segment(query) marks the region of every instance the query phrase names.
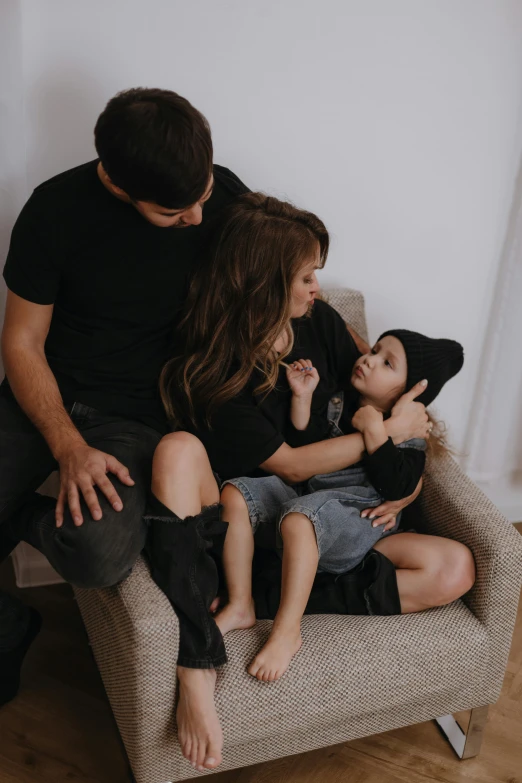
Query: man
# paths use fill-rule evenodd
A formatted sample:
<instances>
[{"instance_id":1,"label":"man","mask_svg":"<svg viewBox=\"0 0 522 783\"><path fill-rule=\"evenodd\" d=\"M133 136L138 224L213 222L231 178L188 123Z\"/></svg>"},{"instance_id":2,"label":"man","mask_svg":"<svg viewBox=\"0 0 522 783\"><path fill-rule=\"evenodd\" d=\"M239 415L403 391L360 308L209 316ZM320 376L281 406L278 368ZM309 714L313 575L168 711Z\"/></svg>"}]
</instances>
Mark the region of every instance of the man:
<instances>
[{"instance_id":1,"label":"man","mask_svg":"<svg viewBox=\"0 0 522 783\"><path fill-rule=\"evenodd\" d=\"M172 336L203 237L202 216L215 213L247 188L229 170L213 165L212 139L207 121L188 101L172 92L158 89L131 89L112 98L94 127L98 159L64 172L37 187L17 219L4 272L8 293L1 348L7 377L0 388L0 557L5 558L21 539L39 548L65 580L84 588L115 585L129 573L145 542L146 528L143 518L154 450L167 426L158 392L158 375L169 354ZM40 627L40 616L6 594L0 594L0 705L16 696L22 659ZM197 710L207 686L203 673L195 668L181 684L185 707L177 716L188 732L204 736L206 767L218 766L221 748ZM35 494L37 488L57 467L61 476L58 501Z\"/></svg>"}]
</instances>

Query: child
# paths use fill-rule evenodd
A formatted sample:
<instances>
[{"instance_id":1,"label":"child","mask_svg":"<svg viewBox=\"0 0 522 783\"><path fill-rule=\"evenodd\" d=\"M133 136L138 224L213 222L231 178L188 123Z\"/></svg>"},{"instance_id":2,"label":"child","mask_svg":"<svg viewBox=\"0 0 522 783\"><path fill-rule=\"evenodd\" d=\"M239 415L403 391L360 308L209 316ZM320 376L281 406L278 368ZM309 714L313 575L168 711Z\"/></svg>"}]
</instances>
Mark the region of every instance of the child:
<instances>
[{"instance_id":1,"label":"child","mask_svg":"<svg viewBox=\"0 0 522 783\"><path fill-rule=\"evenodd\" d=\"M399 398L422 379L427 381L426 390L416 399L427 405L433 401L445 383L462 368L464 351L458 342L445 339L435 340L407 330L390 330L381 336L371 352L358 358L353 368L349 388L334 397L329 412L329 437L346 434L349 423L362 434L367 452L362 462L344 470L315 476L300 485L290 486L276 476L256 478L244 477L226 481L222 488L223 517L229 524L223 557L230 602L215 618L223 634L234 628L246 628L256 623L251 592L251 560L253 552L253 531L263 540L276 528L277 545L283 549L283 569L281 601L268 641L248 668L249 673L263 681L279 680L301 644L300 623L315 575L319 571L343 573L355 567L379 539L393 531L361 516L361 511L389 500L408 497L416 487L424 470L426 441L416 440L395 446L386 433L384 421ZM313 421L312 398L320 379L318 373L309 360L298 360L287 366L287 378L291 391L290 416L296 438L295 446L300 445L300 435L325 423ZM343 411L343 396L352 408Z\"/></svg>"}]
</instances>

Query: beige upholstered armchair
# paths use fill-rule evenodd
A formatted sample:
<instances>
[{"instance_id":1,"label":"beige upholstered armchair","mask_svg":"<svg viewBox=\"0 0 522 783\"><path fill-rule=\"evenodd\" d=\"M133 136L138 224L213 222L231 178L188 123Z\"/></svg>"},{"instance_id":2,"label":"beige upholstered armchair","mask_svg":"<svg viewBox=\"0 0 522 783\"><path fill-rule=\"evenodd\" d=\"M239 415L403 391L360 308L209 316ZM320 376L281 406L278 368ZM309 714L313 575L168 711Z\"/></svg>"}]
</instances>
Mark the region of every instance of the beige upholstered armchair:
<instances>
[{"instance_id":1,"label":"beige upholstered armchair","mask_svg":"<svg viewBox=\"0 0 522 783\"><path fill-rule=\"evenodd\" d=\"M444 607L404 616L306 616L303 621L304 645L284 677L277 683L263 684L247 675L246 666L269 634L270 621L261 621L251 630L231 632L226 639L230 663L218 673L217 706L224 730L224 760L218 771L244 766L436 718L461 757L477 755L488 705L494 703L500 694L515 621L522 573L522 547L519 534L447 455L427 470L421 500L424 531L457 539L472 549L477 565L477 582L464 598ZM137 783L165 783L199 775L181 755L175 730L176 668L179 623L168 601L151 579L145 562L140 558L129 578L116 587L100 590L75 590L96 659ZM359 333L366 336L363 296L354 290L329 291L329 300ZM474 709L466 736L452 719L453 712Z\"/></svg>"}]
</instances>

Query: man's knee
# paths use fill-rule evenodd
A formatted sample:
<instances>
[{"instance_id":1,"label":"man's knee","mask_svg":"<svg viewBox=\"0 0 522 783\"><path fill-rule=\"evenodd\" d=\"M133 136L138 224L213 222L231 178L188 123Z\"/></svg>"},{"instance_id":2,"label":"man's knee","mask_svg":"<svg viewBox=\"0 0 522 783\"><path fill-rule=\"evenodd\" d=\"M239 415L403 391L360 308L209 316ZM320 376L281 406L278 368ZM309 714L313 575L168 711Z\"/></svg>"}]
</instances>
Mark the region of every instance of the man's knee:
<instances>
[{"instance_id":1,"label":"man's knee","mask_svg":"<svg viewBox=\"0 0 522 783\"><path fill-rule=\"evenodd\" d=\"M49 544L47 555L52 564L66 581L78 587L95 588L113 586L127 577L145 544L146 528L139 513L139 519L130 519L124 508L122 512L105 511L101 520L95 522L88 515L81 526L75 526L70 519L65 519L63 527L55 529L52 540Z\"/></svg>"},{"instance_id":2,"label":"man's knee","mask_svg":"<svg viewBox=\"0 0 522 783\"><path fill-rule=\"evenodd\" d=\"M120 583L129 576L137 559L137 555L127 561L110 562L107 560L100 560L96 561L88 560L83 563L78 562L65 572L61 575L67 582L76 587L87 589L98 589L112 587Z\"/></svg>"}]
</instances>

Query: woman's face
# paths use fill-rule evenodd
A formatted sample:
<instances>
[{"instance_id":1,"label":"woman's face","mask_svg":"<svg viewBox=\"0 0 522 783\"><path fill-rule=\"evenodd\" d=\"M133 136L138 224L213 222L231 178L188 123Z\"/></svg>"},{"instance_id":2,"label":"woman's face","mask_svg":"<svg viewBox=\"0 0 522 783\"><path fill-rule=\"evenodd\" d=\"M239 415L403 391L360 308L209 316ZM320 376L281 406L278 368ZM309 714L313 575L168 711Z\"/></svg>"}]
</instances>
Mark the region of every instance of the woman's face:
<instances>
[{"instance_id":1,"label":"woman's face","mask_svg":"<svg viewBox=\"0 0 522 783\"><path fill-rule=\"evenodd\" d=\"M399 396L404 392L407 378L407 359L402 342L390 334L378 341L368 354L364 355L357 360L352 371L351 384L361 395L364 401L385 412L391 409Z\"/></svg>"},{"instance_id":2,"label":"woman's face","mask_svg":"<svg viewBox=\"0 0 522 783\"><path fill-rule=\"evenodd\" d=\"M304 266L299 272L293 283L291 292L292 296L291 311L291 318L297 318L306 315L310 306L312 305L320 287L316 275L316 270L320 268L319 251L318 245L316 257Z\"/></svg>"}]
</instances>

